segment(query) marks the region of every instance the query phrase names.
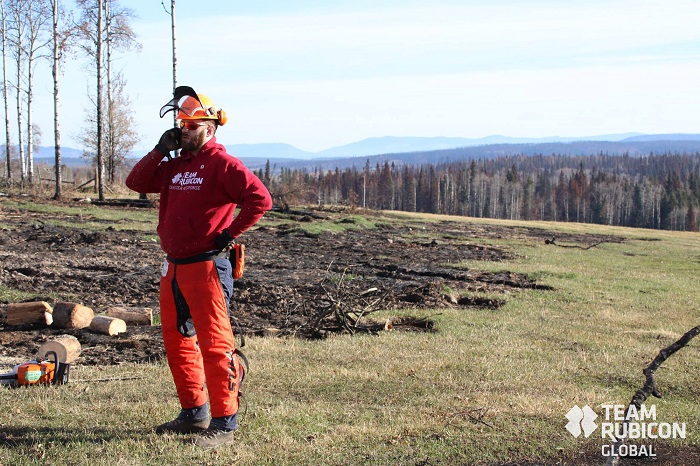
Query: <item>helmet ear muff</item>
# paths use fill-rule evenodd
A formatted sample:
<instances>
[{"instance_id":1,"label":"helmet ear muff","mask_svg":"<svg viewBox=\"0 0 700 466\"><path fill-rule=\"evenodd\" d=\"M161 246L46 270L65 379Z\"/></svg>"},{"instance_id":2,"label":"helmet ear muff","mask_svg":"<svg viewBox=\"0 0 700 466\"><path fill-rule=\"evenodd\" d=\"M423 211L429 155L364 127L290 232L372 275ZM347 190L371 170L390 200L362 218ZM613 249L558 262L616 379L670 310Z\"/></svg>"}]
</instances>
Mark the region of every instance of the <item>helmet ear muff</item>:
<instances>
[{"instance_id":1,"label":"helmet ear muff","mask_svg":"<svg viewBox=\"0 0 700 466\"><path fill-rule=\"evenodd\" d=\"M222 126L225 125L228 119L225 111L221 109L220 108L217 112L217 123Z\"/></svg>"}]
</instances>

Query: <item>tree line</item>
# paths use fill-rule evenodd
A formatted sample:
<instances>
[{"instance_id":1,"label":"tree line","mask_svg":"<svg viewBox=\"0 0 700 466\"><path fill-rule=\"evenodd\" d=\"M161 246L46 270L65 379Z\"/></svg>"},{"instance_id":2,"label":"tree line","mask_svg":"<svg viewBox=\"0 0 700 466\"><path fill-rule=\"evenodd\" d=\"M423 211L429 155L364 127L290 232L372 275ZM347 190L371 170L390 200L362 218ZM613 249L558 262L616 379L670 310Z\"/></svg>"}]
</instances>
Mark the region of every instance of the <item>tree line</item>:
<instances>
[{"instance_id":1,"label":"tree line","mask_svg":"<svg viewBox=\"0 0 700 466\"><path fill-rule=\"evenodd\" d=\"M387 161L371 166L368 158L363 168L354 167L334 170L276 168L267 163L266 167L257 171L257 175L266 183L277 203L283 206L293 204L344 205L370 208L503 219L576 222L659 229L697 231L700 220L700 154L671 153L651 154L645 156L598 154L585 156L557 155L522 155L418 165L399 165Z\"/></svg>"},{"instance_id":2,"label":"tree line","mask_svg":"<svg viewBox=\"0 0 700 466\"><path fill-rule=\"evenodd\" d=\"M101 200L104 196L103 190L105 175L109 182L113 182L117 169L125 164L127 156L139 140L128 109L132 103L125 91L126 82L122 74L112 66L117 54L140 48L130 24L135 14L132 10L121 6L117 0L76 0L73 8L65 8L65 1L53 0L0 0L0 46L2 54L1 88L5 104L1 110L5 124L4 165L2 174L8 181L18 177L21 184L34 182L34 155L43 132L32 121L36 73L50 71L53 79L54 124L53 139L55 150L55 198L61 198L61 183L60 80L68 57L83 57L88 73L95 77L95 86L89 96L93 106L85 111L88 116L86 126L81 129L81 141L85 147L83 156L95 162L97 169L96 184ZM17 131L12 132L10 126L12 121ZM9 106L10 101L14 102L13 110ZM11 142L14 133L17 143Z\"/></svg>"}]
</instances>

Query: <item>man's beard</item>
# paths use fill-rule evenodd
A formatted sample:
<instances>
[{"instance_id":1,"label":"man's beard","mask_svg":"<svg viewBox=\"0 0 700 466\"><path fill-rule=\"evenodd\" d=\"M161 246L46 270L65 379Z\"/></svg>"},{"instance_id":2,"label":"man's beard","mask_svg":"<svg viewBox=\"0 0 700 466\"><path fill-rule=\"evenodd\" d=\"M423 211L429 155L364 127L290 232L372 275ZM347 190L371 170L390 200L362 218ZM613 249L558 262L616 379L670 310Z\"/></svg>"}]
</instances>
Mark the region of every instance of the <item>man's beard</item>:
<instances>
[{"instance_id":1,"label":"man's beard","mask_svg":"<svg viewBox=\"0 0 700 466\"><path fill-rule=\"evenodd\" d=\"M194 134L190 133L188 140L182 140L182 149L189 152L194 152L199 150L203 146L205 142L206 132L206 128L202 131L197 130Z\"/></svg>"}]
</instances>

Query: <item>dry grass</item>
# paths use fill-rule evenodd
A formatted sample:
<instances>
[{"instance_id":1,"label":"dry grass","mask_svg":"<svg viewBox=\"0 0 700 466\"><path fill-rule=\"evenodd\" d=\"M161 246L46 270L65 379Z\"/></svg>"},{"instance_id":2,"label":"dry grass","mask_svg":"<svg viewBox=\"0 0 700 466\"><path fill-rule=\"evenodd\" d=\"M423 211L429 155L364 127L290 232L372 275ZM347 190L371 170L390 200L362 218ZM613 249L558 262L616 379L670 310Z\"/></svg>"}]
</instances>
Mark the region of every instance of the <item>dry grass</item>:
<instances>
[{"instance_id":1,"label":"dry grass","mask_svg":"<svg viewBox=\"0 0 700 466\"><path fill-rule=\"evenodd\" d=\"M559 248L524 239L501 239L516 255L516 260L498 263L466 262L462 267L527 273L555 291L535 290L504 296L508 304L497 310L461 308L442 310L435 318L438 332L432 334L386 333L379 336L340 336L321 341L249 338L246 349L252 366L247 380L248 409L234 447L214 452L197 451L184 437L154 435L151 428L177 414L174 389L166 366L74 367L73 381L65 386L0 391L0 465L42 464L123 465L196 464L280 465L433 464L493 465L517 461L552 465L566 457L580 464L597 464L601 438L575 439L564 429L566 412L575 404L597 407L604 403L626 404L643 382L641 369L663 348L700 321L696 280L699 270L700 245L695 234L651 231L572 224L517 223L578 233L613 234L630 238L623 244L605 243L588 250ZM700 364L696 341L664 364L657 375L665 398L655 401L660 416L670 422L687 422L688 439L660 447L669 449L700 444L697 374ZM80 380L141 375L145 379L94 383ZM419 221L435 221L435 216L422 216ZM416 317L434 312L415 312ZM505 226L513 223L488 221Z\"/></svg>"}]
</instances>

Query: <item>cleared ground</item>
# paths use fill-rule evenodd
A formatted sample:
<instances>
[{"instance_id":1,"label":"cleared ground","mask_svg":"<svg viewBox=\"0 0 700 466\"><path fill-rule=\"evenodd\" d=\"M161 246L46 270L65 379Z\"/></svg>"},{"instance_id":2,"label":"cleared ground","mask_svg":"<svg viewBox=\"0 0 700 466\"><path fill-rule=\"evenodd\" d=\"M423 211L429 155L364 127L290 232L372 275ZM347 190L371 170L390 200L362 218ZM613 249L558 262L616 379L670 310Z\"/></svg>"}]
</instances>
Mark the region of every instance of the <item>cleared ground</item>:
<instances>
[{"instance_id":1,"label":"cleared ground","mask_svg":"<svg viewBox=\"0 0 700 466\"><path fill-rule=\"evenodd\" d=\"M401 218L362 216L347 212L303 211L295 213L276 213L241 238L246 247L246 274L235 283L235 291L231 304L233 324L245 335L273 334L303 338L322 338L334 333L382 331L388 322L371 320L371 311L469 306L496 308L503 304L502 295L524 289L548 288L523 274L502 270L493 272L452 267L465 261L502 261L513 257L506 248L482 244L484 239L524 238L543 243L551 238L551 232L535 228L476 225L453 221L411 223ZM0 233L0 285L33 295L32 300L81 302L100 314L111 306L151 307L158 315L158 274L164 257L155 239L144 238L144 231L118 229L120 222L95 219L88 214L62 212L61 208L52 211L29 212L7 206L1 210L3 227ZM6 347L5 357L18 358L33 357L39 345L54 334L69 333L79 337L84 349L79 364L109 364L156 361L164 356L158 328L131 327L128 332L115 338L98 335L89 331L0 327L0 343ZM603 242L621 242L622 238L607 235L561 234L558 241L573 241L582 247ZM388 324L394 330L433 331L431 319L396 318ZM84 223L102 223L102 230L85 230ZM366 316L358 322L347 322L345 316ZM482 296L463 296L476 291Z\"/></svg>"},{"instance_id":2,"label":"cleared ground","mask_svg":"<svg viewBox=\"0 0 700 466\"><path fill-rule=\"evenodd\" d=\"M207 454L188 446L189 437L155 436L152 427L176 414L177 407L157 328L131 327L127 333L112 338L88 332L3 326L0 304L0 366L32 358L41 342L57 333L74 333L84 346L67 386L0 391L0 464L186 464L473 465L601 465L601 437L575 438L566 431L564 414L574 405L590 405L600 415L604 403L626 403L643 383L642 367L700 319L696 277L700 271L700 243L696 234L624 229L593 225L495 221L452 217L326 209L272 213L244 237L248 267L231 304L233 317L247 337L246 351L251 361L246 390L249 407L233 448ZM79 301L99 312L113 305L158 307L158 278L163 257L156 240L154 209L97 208L73 202L55 203L0 197L0 303L39 299ZM661 421L687 423L688 439L653 441L655 457L625 458L622 465L700 465L700 393L697 382L700 359L695 341L664 364L658 374L663 399L655 399Z\"/></svg>"}]
</instances>

